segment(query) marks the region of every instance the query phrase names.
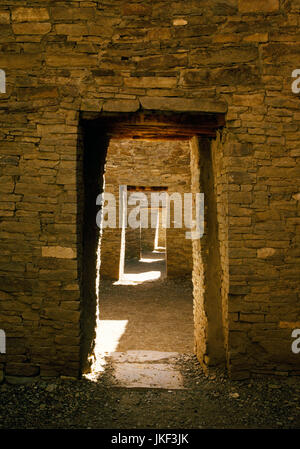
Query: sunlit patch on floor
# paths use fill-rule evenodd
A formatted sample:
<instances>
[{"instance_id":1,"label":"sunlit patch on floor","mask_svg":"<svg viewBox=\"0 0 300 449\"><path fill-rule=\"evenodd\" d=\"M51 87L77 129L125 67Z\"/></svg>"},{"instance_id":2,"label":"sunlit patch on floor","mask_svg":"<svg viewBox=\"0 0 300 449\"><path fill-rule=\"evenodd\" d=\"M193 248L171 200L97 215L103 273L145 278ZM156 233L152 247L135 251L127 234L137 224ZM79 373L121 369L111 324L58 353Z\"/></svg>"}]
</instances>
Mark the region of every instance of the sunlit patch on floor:
<instances>
[{"instance_id":1,"label":"sunlit patch on floor","mask_svg":"<svg viewBox=\"0 0 300 449\"><path fill-rule=\"evenodd\" d=\"M107 363L106 358L110 355L117 350L120 340L122 336L125 332L128 320L98 320L97 325L95 344L94 355L93 363L91 367L91 372L84 376L90 380L96 381L99 376L104 372Z\"/></svg>"},{"instance_id":2,"label":"sunlit patch on floor","mask_svg":"<svg viewBox=\"0 0 300 449\"><path fill-rule=\"evenodd\" d=\"M158 250L149 251L145 251L141 256L139 260L128 260L125 264L124 270L120 274L120 278L112 285L137 285L145 282L154 281L165 278L166 277L165 248L162 248L165 251Z\"/></svg>"},{"instance_id":3,"label":"sunlit patch on floor","mask_svg":"<svg viewBox=\"0 0 300 449\"><path fill-rule=\"evenodd\" d=\"M163 258L158 258L154 259L153 257L153 259L149 258L145 258L141 257L139 261L145 263L151 263L161 261L165 259Z\"/></svg>"},{"instance_id":4,"label":"sunlit patch on floor","mask_svg":"<svg viewBox=\"0 0 300 449\"><path fill-rule=\"evenodd\" d=\"M179 353L168 352L136 350L130 351L112 353L110 359L113 369L113 380L116 386L121 386L127 388L148 388L171 389L184 389L182 375L175 365L176 358L179 357Z\"/></svg>"},{"instance_id":5,"label":"sunlit patch on floor","mask_svg":"<svg viewBox=\"0 0 300 449\"><path fill-rule=\"evenodd\" d=\"M120 279L113 284L115 285L136 285L144 282L157 280L162 277L161 276L161 271L145 271L147 272L137 273L124 273Z\"/></svg>"},{"instance_id":6,"label":"sunlit patch on floor","mask_svg":"<svg viewBox=\"0 0 300 449\"><path fill-rule=\"evenodd\" d=\"M146 350L131 350L123 352L114 351L120 336L120 330L123 326L115 323L106 323L103 327L103 333L106 327L106 336L108 344L105 351L101 346L101 352L97 354L97 361L93 368L93 372L85 377L93 381L97 381L103 373L106 364L109 364L111 369L111 387L136 388L152 388L173 390L184 389L183 378L181 373L176 366L176 361L180 353L172 352L166 352ZM101 340L105 345L105 337Z\"/></svg>"},{"instance_id":7,"label":"sunlit patch on floor","mask_svg":"<svg viewBox=\"0 0 300 449\"><path fill-rule=\"evenodd\" d=\"M84 377L96 381L107 374L112 377L113 384L121 385L127 388L167 388L174 389L183 388L181 375L174 363L174 352L161 352L160 347L167 351L178 350L189 351L191 345L186 343L186 335L192 340L192 327L188 323L186 317L192 318L192 311L191 298L188 293L186 301L182 301L182 295L178 293L178 287L170 289L170 284L166 285L162 282L158 287L154 281L166 278L166 259L165 248L161 248L165 251L156 250L144 252L139 259L129 259L118 281L108 283L104 281L101 290L99 278L97 286L98 308L95 346L92 360L91 372ZM174 298L179 298L176 302L180 317L179 322L174 307ZM149 320L150 315L153 311L154 306L156 310L155 317ZM138 285L148 281L148 285L139 289ZM168 323L168 319L175 323L175 326L159 323ZM110 291L106 288L109 284ZM188 291L184 290L185 296Z\"/></svg>"}]
</instances>

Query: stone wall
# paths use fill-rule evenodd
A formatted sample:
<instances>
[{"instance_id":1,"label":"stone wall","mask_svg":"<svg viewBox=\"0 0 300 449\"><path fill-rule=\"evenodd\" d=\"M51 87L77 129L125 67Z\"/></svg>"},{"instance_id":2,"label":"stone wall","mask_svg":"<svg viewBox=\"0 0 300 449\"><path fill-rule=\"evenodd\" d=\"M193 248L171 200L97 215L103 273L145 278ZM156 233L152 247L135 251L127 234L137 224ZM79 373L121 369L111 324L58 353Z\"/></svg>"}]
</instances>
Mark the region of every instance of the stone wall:
<instances>
[{"instance_id":1,"label":"stone wall","mask_svg":"<svg viewBox=\"0 0 300 449\"><path fill-rule=\"evenodd\" d=\"M88 201L82 194L82 146L80 142L80 117L91 112L112 111L124 113L142 110L213 113L225 113L226 127L211 145L211 171L213 178L216 217L214 237L218 236L220 299L219 318L222 322L227 365L232 375L247 375L251 373L300 374L300 356L291 352L291 331L299 327L300 227L299 143L300 129L299 96L291 92L292 71L299 68L299 0L256 0L124 1L70 1L2 0L0 8L0 68L6 71L6 94L0 94L0 239L0 326L7 334L7 353L0 356L0 369L13 381L18 376L77 376L80 372L80 346L86 332L80 322L84 312L82 250L82 217ZM202 267L194 265L201 274ZM201 332L196 328L198 341Z\"/></svg>"}]
</instances>

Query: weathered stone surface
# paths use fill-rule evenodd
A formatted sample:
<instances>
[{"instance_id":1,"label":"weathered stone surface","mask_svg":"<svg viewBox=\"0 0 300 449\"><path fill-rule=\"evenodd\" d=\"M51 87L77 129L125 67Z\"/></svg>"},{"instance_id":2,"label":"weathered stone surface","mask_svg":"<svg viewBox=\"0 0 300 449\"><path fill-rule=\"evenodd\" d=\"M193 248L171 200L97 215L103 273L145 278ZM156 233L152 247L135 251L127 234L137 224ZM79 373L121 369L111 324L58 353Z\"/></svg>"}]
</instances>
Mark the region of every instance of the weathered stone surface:
<instances>
[{"instance_id":1,"label":"weathered stone surface","mask_svg":"<svg viewBox=\"0 0 300 449\"><path fill-rule=\"evenodd\" d=\"M223 66L230 65L238 63L247 63L255 61L258 57L258 53L257 49L254 45L247 44L242 47L235 46L225 47L221 47L217 49L202 50L190 56L191 64L195 64L197 66L202 66L206 67L208 65Z\"/></svg>"},{"instance_id":2,"label":"weathered stone surface","mask_svg":"<svg viewBox=\"0 0 300 449\"><path fill-rule=\"evenodd\" d=\"M37 22L46 21L50 19L48 9L46 8L34 7L36 8L26 7L19 7L17 8L13 8L12 11L12 18L13 22Z\"/></svg>"},{"instance_id":3,"label":"weathered stone surface","mask_svg":"<svg viewBox=\"0 0 300 449\"><path fill-rule=\"evenodd\" d=\"M270 12L278 11L279 7L279 0L266 0L262 1L258 0L239 0L238 7L240 12L248 13L267 12L265 13Z\"/></svg>"},{"instance_id":4,"label":"weathered stone surface","mask_svg":"<svg viewBox=\"0 0 300 449\"><path fill-rule=\"evenodd\" d=\"M71 248L56 246L51 246L47 247L42 247L42 256L45 257L50 257L66 259L72 259L76 257L76 255L75 251Z\"/></svg>"},{"instance_id":5,"label":"weathered stone surface","mask_svg":"<svg viewBox=\"0 0 300 449\"><path fill-rule=\"evenodd\" d=\"M10 22L10 12L7 10L0 10L0 24L9 24Z\"/></svg>"},{"instance_id":6,"label":"weathered stone surface","mask_svg":"<svg viewBox=\"0 0 300 449\"><path fill-rule=\"evenodd\" d=\"M48 307L50 308L45 308L43 313L46 319L48 319L56 321L66 322L70 322L77 323L80 315L80 312L76 311L71 311L61 308L54 308Z\"/></svg>"},{"instance_id":7,"label":"weathered stone surface","mask_svg":"<svg viewBox=\"0 0 300 449\"><path fill-rule=\"evenodd\" d=\"M75 36L81 36L84 34L88 34L88 29L86 25L74 24L59 24L55 26L56 30L56 34L63 34Z\"/></svg>"},{"instance_id":8,"label":"weathered stone surface","mask_svg":"<svg viewBox=\"0 0 300 449\"><path fill-rule=\"evenodd\" d=\"M41 23L35 22L37 23L31 23L13 24L13 30L16 35L20 35L24 34L26 35L35 34L39 35L40 34L45 34L51 31L51 25L52 24L43 22Z\"/></svg>"},{"instance_id":9,"label":"weathered stone surface","mask_svg":"<svg viewBox=\"0 0 300 449\"><path fill-rule=\"evenodd\" d=\"M82 67L93 66L97 65L97 59L95 56L77 55L69 55L67 54L63 55L60 54L56 55L50 55L46 57L46 64L52 67Z\"/></svg>"},{"instance_id":10,"label":"weathered stone surface","mask_svg":"<svg viewBox=\"0 0 300 449\"><path fill-rule=\"evenodd\" d=\"M183 85L193 87L202 86L223 85L227 84L246 85L253 85L257 86L260 82L260 77L258 69L246 64L244 64L237 67L229 67L231 68L223 67L210 70L203 68L182 71L181 81Z\"/></svg>"},{"instance_id":11,"label":"weathered stone surface","mask_svg":"<svg viewBox=\"0 0 300 449\"><path fill-rule=\"evenodd\" d=\"M264 94L255 94L251 95L247 94L249 95L233 95L233 99L234 103L235 104L243 106L255 106L260 105L263 103L264 99Z\"/></svg>"},{"instance_id":12,"label":"weathered stone surface","mask_svg":"<svg viewBox=\"0 0 300 449\"><path fill-rule=\"evenodd\" d=\"M155 77L151 76L153 77L135 77L125 78L124 80L124 84L129 87L144 88L172 88L176 86L177 82L176 78L170 77Z\"/></svg>"},{"instance_id":13,"label":"weathered stone surface","mask_svg":"<svg viewBox=\"0 0 300 449\"><path fill-rule=\"evenodd\" d=\"M103 107L102 106L103 111L116 112L134 112L138 110L140 106L138 100L109 100L104 102Z\"/></svg>"},{"instance_id":14,"label":"weathered stone surface","mask_svg":"<svg viewBox=\"0 0 300 449\"><path fill-rule=\"evenodd\" d=\"M5 380L8 384L15 385L24 385L34 383L38 381L39 380L39 376L30 377L26 376L15 376L7 375L5 376Z\"/></svg>"},{"instance_id":15,"label":"weathered stone surface","mask_svg":"<svg viewBox=\"0 0 300 449\"><path fill-rule=\"evenodd\" d=\"M279 323L279 327L282 328L295 329L299 329L300 327L300 321L298 321L294 322L296 321L291 322L283 321Z\"/></svg>"},{"instance_id":16,"label":"weathered stone surface","mask_svg":"<svg viewBox=\"0 0 300 449\"><path fill-rule=\"evenodd\" d=\"M122 13L124 16L129 15L127 16L134 15L143 16L147 15L151 13L151 7L147 5L145 5L138 3L130 3L132 4L127 4L123 7L122 12Z\"/></svg>"},{"instance_id":17,"label":"weathered stone surface","mask_svg":"<svg viewBox=\"0 0 300 449\"><path fill-rule=\"evenodd\" d=\"M27 53L29 54L19 54L17 58L16 56L12 54L1 54L0 57L0 67L4 69L22 69L20 70L32 69L33 66L37 67L39 64L40 60L40 56L35 54L31 54ZM24 104L23 107L24 109Z\"/></svg>"},{"instance_id":18,"label":"weathered stone surface","mask_svg":"<svg viewBox=\"0 0 300 449\"><path fill-rule=\"evenodd\" d=\"M69 376L61 375L60 378L61 380L66 381L76 381L77 379L77 378L73 376Z\"/></svg>"},{"instance_id":19,"label":"weathered stone surface","mask_svg":"<svg viewBox=\"0 0 300 449\"><path fill-rule=\"evenodd\" d=\"M171 390L184 389L181 373L168 363L125 363L114 363L114 375L117 385L127 388L159 388Z\"/></svg>"},{"instance_id":20,"label":"weathered stone surface","mask_svg":"<svg viewBox=\"0 0 300 449\"><path fill-rule=\"evenodd\" d=\"M136 59L137 69L140 71L150 71L151 74L157 67L161 67L162 70L170 69L182 66L183 67L187 65L187 54L179 54L172 55L153 56L137 57Z\"/></svg>"},{"instance_id":21,"label":"weathered stone surface","mask_svg":"<svg viewBox=\"0 0 300 449\"><path fill-rule=\"evenodd\" d=\"M65 346L78 346L78 345L80 341L80 337L73 337L60 335L55 337L55 342L60 345Z\"/></svg>"},{"instance_id":22,"label":"weathered stone surface","mask_svg":"<svg viewBox=\"0 0 300 449\"><path fill-rule=\"evenodd\" d=\"M93 112L97 111L101 111L103 103L103 100L84 99L83 99L81 103L81 108L80 106L81 111L93 111Z\"/></svg>"},{"instance_id":23,"label":"weathered stone surface","mask_svg":"<svg viewBox=\"0 0 300 449\"><path fill-rule=\"evenodd\" d=\"M25 100L39 99L48 98L57 98L59 94L58 95L58 91L57 87L49 86L42 86L44 87L29 88L31 87L21 88L18 91L18 95L20 99Z\"/></svg>"},{"instance_id":24,"label":"weathered stone surface","mask_svg":"<svg viewBox=\"0 0 300 449\"><path fill-rule=\"evenodd\" d=\"M76 7L71 8L59 6L53 6L51 9L51 13L54 20L81 20L92 19L95 15L95 9L91 7L76 8Z\"/></svg>"},{"instance_id":25,"label":"weathered stone surface","mask_svg":"<svg viewBox=\"0 0 300 449\"><path fill-rule=\"evenodd\" d=\"M27 377L37 376L39 373L39 367L31 364L23 363L7 363L6 368L6 376L16 376Z\"/></svg>"},{"instance_id":26,"label":"weathered stone surface","mask_svg":"<svg viewBox=\"0 0 300 449\"><path fill-rule=\"evenodd\" d=\"M161 97L141 97L140 100L141 104L144 109L170 111L177 111L181 112L185 111L194 112L224 112L228 109L226 103L220 101L214 101L202 99L179 98Z\"/></svg>"},{"instance_id":27,"label":"weathered stone surface","mask_svg":"<svg viewBox=\"0 0 300 449\"><path fill-rule=\"evenodd\" d=\"M183 26L188 24L187 20L183 19L174 19L173 21L173 25L176 26Z\"/></svg>"},{"instance_id":28,"label":"weathered stone surface","mask_svg":"<svg viewBox=\"0 0 300 449\"><path fill-rule=\"evenodd\" d=\"M273 256L276 252L277 251L273 248L261 248L257 250L257 257L260 258L267 258Z\"/></svg>"}]
</instances>

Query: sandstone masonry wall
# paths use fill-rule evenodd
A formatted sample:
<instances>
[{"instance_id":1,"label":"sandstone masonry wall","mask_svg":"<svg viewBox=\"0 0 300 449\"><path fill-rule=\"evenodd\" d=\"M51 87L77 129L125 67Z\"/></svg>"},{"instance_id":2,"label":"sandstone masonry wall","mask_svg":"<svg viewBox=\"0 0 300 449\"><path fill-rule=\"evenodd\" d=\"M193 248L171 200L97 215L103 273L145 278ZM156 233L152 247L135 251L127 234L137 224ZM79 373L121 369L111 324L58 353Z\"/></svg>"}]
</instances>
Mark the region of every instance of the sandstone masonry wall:
<instances>
[{"instance_id":1,"label":"sandstone masonry wall","mask_svg":"<svg viewBox=\"0 0 300 449\"><path fill-rule=\"evenodd\" d=\"M300 374L300 356L291 352L291 330L300 327L300 218L299 151L300 129L299 96L291 92L292 71L298 68L300 51L300 0L254 0L124 1L80 1L2 0L0 7L0 68L6 71L6 94L0 94L0 326L6 331L8 352L0 355L0 380L4 374L13 382L24 376L78 376L81 370L80 351L83 330L80 324L84 302L81 293L81 193L83 182L80 176L82 164L78 148L80 116L91 112L148 110L218 112L225 114L226 127L211 145L214 191L217 213L215 236L219 235L221 311L227 365L232 375L245 376L252 373ZM200 276L203 268L194 265Z\"/></svg>"}]
</instances>

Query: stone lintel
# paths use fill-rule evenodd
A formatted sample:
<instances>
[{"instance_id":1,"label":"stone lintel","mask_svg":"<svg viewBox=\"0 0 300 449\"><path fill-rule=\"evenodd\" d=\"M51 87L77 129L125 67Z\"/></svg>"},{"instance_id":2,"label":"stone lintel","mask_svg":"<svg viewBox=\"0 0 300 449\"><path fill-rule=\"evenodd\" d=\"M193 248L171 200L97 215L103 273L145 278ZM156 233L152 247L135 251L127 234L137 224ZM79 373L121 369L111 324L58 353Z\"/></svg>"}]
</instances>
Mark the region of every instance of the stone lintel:
<instances>
[{"instance_id":1,"label":"stone lintel","mask_svg":"<svg viewBox=\"0 0 300 449\"><path fill-rule=\"evenodd\" d=\"M102 106L103 111L112 112L135 112L139 109L140 105L138 100L126 100L112 99L104 102L103 107Z\"/></svg>"},{"instance_id":2,"label":"stone lintel","mask_svg":"<svg viewBox=\"0 0 300 449\"><path fill-rule=\"evenodd\" d=\"M177 112L197 112L220 113L227 113L227 104L222 101L217 101L209 99L192 99L188 98L156 97L140 97L140 102L143 109L154 110L170 111Z\"/></svg>"}]
</instances>

